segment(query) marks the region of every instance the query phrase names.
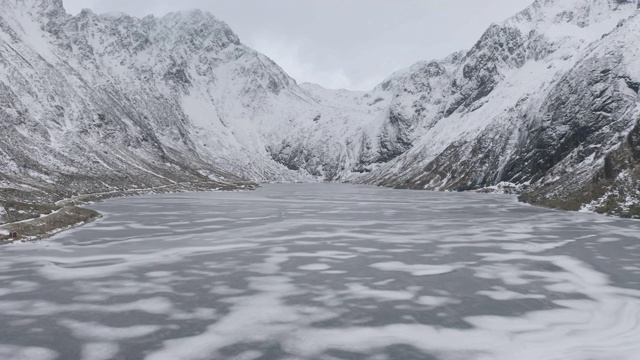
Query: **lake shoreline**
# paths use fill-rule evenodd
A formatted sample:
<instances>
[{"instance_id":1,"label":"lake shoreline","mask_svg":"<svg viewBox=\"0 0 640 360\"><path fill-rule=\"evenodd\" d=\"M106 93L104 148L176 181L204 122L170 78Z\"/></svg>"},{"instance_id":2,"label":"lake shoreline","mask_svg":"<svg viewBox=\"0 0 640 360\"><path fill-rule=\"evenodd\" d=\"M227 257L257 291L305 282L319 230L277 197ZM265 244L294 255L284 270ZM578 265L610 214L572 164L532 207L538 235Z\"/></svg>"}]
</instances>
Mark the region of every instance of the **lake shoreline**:
<instances>
[{"instance_id":1,"label":"lake shoreline","mask_svg":"<svg viewBox=\"0 0 640 360\"><path fill-rule=\"evenodd\" d=\"M118 198L158 194L196 192L229 191L248 191L257 189L256 184L236 184L204 183L179 183L166 186L143 189L134 189L119 191L77 195L67 199L60 200L52 204L45 205L54 210L48 213L41 213L36 217L0 225L0 246L19 243L42 241L62 232L80 227L90 223L102 217L101 213L81 206L102 202L106 200ZM18 237L14 240L10 235L6 235L2 232L17 233Z\"/></svg>"},{"instance_id":2,"label":"lake shoreline","mask_svg":"<svg viewBox=\"0 0 640 360\"><path fill-rule=\"evenodd\" d=\"M246 187L242 186L233 188L208 188L212 183L201 183L197 184L189 183L145 189L134 189L122 191L80 195L58 201L54 204L61 207L52 213L44 214L40 217L7 224L0 225L0 230L18 233L19 237L15 239L5 236L0 232L0 246L9 244L42 241L62 232L80 227L100 219L102 216L99 212L82 207L84 205L95 204L107 200L118 198L165 194L173 194L193 192L234 191L254 191L261 186ZM521 194L497 191L466 191L470 193L474 193L486 195L512 196L521 204L543 209L562 212L586 213L629 220L639 220L632 218L628 218L590 211L570 210L527 201L522 198ZM55 223L63 225L55 227L48 226L45 220L43 225L43 219L48 219L50 215L55 218ZM439 192L430 190L404 189L396 189L395 190L426 191ZM368 186L365 184L335 183L353 185ZM393 189L393 188L383 186L369 185L369 186Z\"/></svg>"}]
</instances>

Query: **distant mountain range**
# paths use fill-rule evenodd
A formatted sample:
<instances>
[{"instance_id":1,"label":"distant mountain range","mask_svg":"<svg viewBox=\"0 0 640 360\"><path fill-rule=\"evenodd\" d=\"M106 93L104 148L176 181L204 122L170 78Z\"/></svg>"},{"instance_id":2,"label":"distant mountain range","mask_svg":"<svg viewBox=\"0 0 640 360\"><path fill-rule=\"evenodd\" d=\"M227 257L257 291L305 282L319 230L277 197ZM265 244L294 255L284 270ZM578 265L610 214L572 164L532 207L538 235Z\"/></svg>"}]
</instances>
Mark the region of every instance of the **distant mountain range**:
<instances>
[{"instance_id":1,"label":"distant mountain range","mask_svg":"<svg viewBox=\"0 0 640 360\"><path fill-rule=\"evenodd\" d=\"M168 186L180 183L211 183L226 186L247 182L345 181L412 189L500 191L518 193L523 201L558 208L640 217L640 13L638 0L539 0L503 23L491 25L471 50L454 53L443 60L423 61L393 75L369 92L330 90L311 84L298 84L270 59L243 44L230 27L212 15L198 10L139 19L120 13L96 14L87 9L75 16L66 13L61 0L0 0L0 201L55 201L72 195Z\"/></svg>"}]
</instances>

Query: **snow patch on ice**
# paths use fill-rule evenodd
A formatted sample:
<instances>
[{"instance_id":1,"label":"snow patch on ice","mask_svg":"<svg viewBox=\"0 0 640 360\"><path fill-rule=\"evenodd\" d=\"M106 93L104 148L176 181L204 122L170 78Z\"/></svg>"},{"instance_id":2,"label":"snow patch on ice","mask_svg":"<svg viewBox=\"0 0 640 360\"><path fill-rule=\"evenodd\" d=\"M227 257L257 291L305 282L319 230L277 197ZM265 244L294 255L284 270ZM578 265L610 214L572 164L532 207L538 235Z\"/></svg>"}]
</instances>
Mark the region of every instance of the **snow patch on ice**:
<instances>
[{"instance_id":1,"label":"snow patch on ice","mask_svg":"<svg viewBox=\"0 0 640 360\"><path fill-rule=\"evenodd\" d=\"M113 327L93 322L82 322L69 319L58 320L59 324L69 329L76 338L95 341L118 341L147 336L156 332L163 328L162 326L156 325L139 325L127 327Z\"/></svg>"},{"instance_id":2,"label":"snow patch on ice","mask_svg":"<svg viewBox=\"0 0 640 360\"><path fill-rule=\"evenodd\" d=\"M81 355L83 360L107 360L114 359L118 353L120 348L117 343L109 342L91 342L83 345Z\"/></svg>"},{"instance_id":3,"label":"snow patch on ice","mask_svg":"<svg viewBox=\"0 0 640 360\"><path fill-rule=\"evenodd\" d=\"M508 290L502 287L494 287L493 290L478 291L477 294L487 296L495 300L502 301L510 300L531 299L544 299L546 296L539 294L523 294L516 292Z\"/></svg>"},{"instance_id":4,"label":"snow patch on ice","mask_svg":"<svg viewBox=\"0 0 640 360\"><path fill-rule=\"evenodd\" d=\"M389 271L395 271L406 272L410 273L415 276L424 276L439 275L449 273L454 271L459 267L451 265L423 265L417 264L413 265L407 264L400 262L386 262L382 263L376 263L369 266L380 270Z\"/></svg>"},{"instance_id":5,"label":"snow patch on ice","mask_svg":"<svg viewBox=\"0 0 640 360\"><path fill-rule=\"evenodd\" d=\"M52 350L40 347L25 347L21 346L0 344L0 358L8 360L54 360L58 358L58 353Z\"/></svg>"},{"instance_id":6,"label":"snow patch on ice","mask_svg":"<svg viewBox=\"0 0 640 360\"><path fill-rule=\"evenodd\" d=\"M327 270L331 268L332 267L326 264L322 264L318 263L319 264L310 264L298 267L298 269L302 270L311 271L318 271Z\"/></svg>"}]
</instances>

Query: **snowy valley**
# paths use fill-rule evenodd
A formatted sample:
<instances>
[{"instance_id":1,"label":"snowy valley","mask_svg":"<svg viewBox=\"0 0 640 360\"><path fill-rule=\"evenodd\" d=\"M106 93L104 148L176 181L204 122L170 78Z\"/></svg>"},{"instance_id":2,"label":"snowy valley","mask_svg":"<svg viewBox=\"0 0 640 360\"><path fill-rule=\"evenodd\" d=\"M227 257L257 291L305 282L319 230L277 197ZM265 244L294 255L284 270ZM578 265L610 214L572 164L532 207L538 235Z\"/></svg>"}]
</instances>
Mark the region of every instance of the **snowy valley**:
<instances>
[{"instance_id":1,"label":"snowy valley","mask_svg":"<svg viewBox=\"0 0 640 360\"><path fill-rule=\"evenodd\" d=\"M0 0L0 360L209 360L639 360L640 345L640 221L640 202L640 0L536 0L521 12L488 27L471 48L438 59L422 61L390 75L370 91L330 90L315 84L297 82L269 57L245 45L232 28L211 13L195 10L138 18L123 13L67 12L62 0ZM437 15L448 21L463 7L497 10L505 1L402 1L421 23L424 3L439 4ZM317 6L335 9L330 1L269 0L267 6L305 4L292 13L300 15ZM358 14L389 13L370 9L377 1L363 0L352 9ZM146 10L164 2L136 0ZM245 0L237 12L244 17L251 1ZM300 30L286 22L285 31Z\"/></svg>"},{"instance_id":2,"label":"snowy valley","mask_svg":"<svg viewBox=\"0 0 640 360\"><path fill-rule=\"evenodd\" d=\"M298 84L269 58L244 45L230 27L211 14L197 10L138 19L121 13L96 14L87 9L74 16L67 14L61 0L0 0L0 203L52 203L79 195L117 194L144 189L159 191L250 188L261 182L298 182L343 181L403 188L437 190L511 191L519 194L523 201L566 210L584 210L640 218L640 62L640 3L636 0L536 0L531 6L503 22L490 27L470 50L457 52L444 59L421 62L394 74L370 92L330 90L311 84ZM7 222L7 210L0 208L0 223Z\"/></svg>"}]
</instances>

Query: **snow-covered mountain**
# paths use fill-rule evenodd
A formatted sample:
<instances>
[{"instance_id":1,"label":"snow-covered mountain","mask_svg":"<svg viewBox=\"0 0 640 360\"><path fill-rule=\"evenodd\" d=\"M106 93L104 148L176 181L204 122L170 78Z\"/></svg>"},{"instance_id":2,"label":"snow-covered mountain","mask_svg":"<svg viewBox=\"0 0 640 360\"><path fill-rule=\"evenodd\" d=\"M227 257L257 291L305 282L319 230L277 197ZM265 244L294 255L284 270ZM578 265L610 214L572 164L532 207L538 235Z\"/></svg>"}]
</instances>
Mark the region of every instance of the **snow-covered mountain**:
<instances>
[{"instance_id":1,"label":"snow-covered mountain","mask_svg":"<svg viewBox=\"0 0 640 360\"><path fill-rule=\"evenodd\" d=\"M529 8L502 23L490 27L471 50L455 53L442 60L421 62L390 77L370 92L323 89L316 85L298 84L269 58L243 45L232 29L212 15L197 10L139 19L118 13L95 14L88 9L73 17L65 12L61 0L0 0L0 133L0 200L24 192L25 186L40 189L62 189L73 193L107 191L114 189L163 186L177 182L305 181L346 180L408 188L464 190L484 188L507 182L516 184L527 201L568 208L588 206L618 213L638 211L635 161L640 155L639 98L640 70L637 64L638 38L638 0L537 0Z\"/></svg>"},{"instance_id":2,"label":"snow-covered mountain","mask_svg":"<svg viewBox=\"0 0 640 360\"><path fill-rule=\"evenodd\" d=\"M639 141L633 134L640 131L639 65L637 56L640 45L638 2L619 0L538 0L525 10L504 22L490 27L470 51L455 55L456 63L438 77L445 79L440 88L423 90L427 105L436 98L438 106L425 114L418 114L422 108L405 104L404 109L416 109L415 116L427 124L426 130L419 135L410 150L363 179L371 183L419 189L469 190L492 186L505 182L512 183L524 192L523 199L539 204L577 210L586 205L600 211L640 216L640 198L636 165ZM414 91L409 91L403 98L418 97ZM411 76L427 79L414 70Z\"/></svg>"},{"instance_id":3,"label":"snow-covered mountain","mask_svg":"<svg viewBox=\"0 0 640 360\"><path fill-rule=\"evenodd\" d=\"M148 187L186 180L201 181L233 179L239 177L256 181L310 181L345 178L353 171L365 171L370 164L400 154L393 139L387 139L384 112L391 97L383 91L368 93L334 92L315 87L300 87L269 58L243 45L229 27L212 15L197 10L139 19L118 13L96 15L87 9L74 17L66 13L60 0L1 0L0 5L0 126L4 135L0 140L0 176L8 183L54 183L88 192L134 186Z\"/></svg>"}]
</instances>

